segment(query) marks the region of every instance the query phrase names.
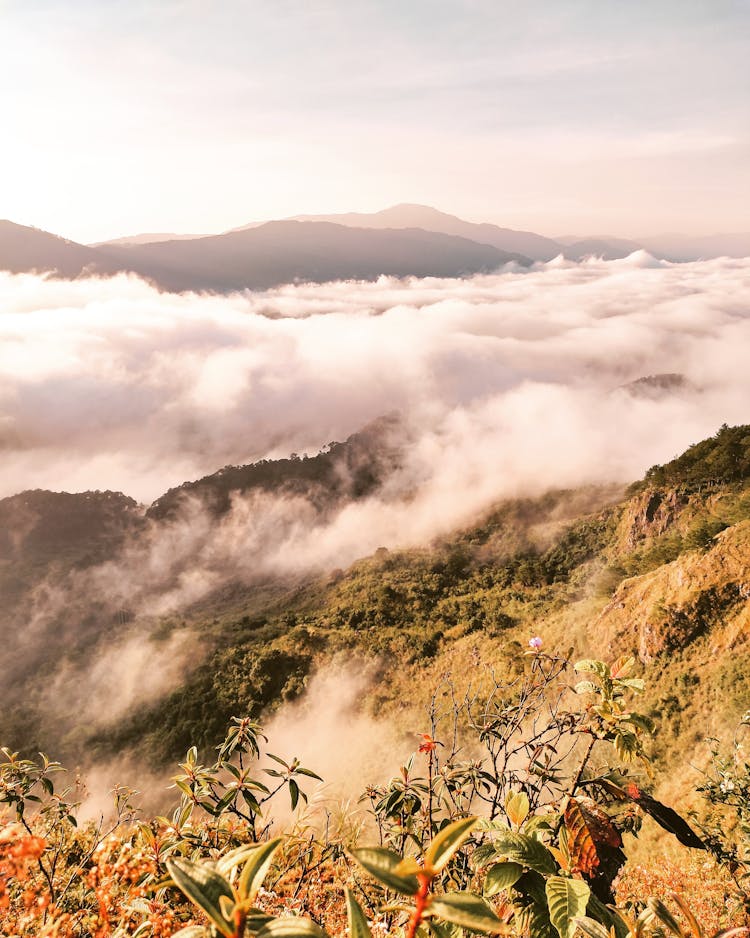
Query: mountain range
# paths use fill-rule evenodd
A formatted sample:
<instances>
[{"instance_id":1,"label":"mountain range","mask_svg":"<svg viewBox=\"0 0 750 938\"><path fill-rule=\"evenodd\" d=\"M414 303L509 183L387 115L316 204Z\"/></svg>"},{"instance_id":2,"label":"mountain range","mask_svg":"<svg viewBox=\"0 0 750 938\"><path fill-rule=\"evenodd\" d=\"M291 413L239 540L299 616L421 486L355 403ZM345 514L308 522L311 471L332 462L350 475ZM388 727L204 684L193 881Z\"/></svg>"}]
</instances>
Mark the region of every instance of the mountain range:
<instances>
[{"instance_id":1,"label":"mountain range","mask_svg":"<svg viewBox=\"0 0 750 938\"><path fill-rule=\"evenodd\" d=\"M714 235L701 238L676 235L630 240L606 236L548 238L534 233L469 222L427 206L402 204L371 214L354 213L335 215L303 216L278 221L254 222L218 235L149 234L135 235L89 245L80 244L34 228L0 220L0 269L12 272L51 272L63 278L131 272L144 277L163 290L225 293L245 289L261 290L292 282L322 282L341 279L374 280L379 276L454 277L494 271L511 262L522 267L561 256L575 262L594 255L610 261L644 249L657 258L679 262L722 256L750 256L750 234Z\"/></svg>"}]
</instances>

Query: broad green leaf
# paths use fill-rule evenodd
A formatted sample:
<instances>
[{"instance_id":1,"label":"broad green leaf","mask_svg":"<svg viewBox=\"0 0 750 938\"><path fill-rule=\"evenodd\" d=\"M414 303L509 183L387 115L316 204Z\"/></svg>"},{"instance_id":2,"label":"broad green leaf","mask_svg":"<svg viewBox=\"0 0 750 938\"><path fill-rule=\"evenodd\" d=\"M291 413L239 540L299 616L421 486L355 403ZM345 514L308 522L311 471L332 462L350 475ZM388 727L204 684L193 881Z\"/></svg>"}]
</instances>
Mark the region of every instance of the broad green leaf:
<instances>
[{"instance_id":1,"label":"broad green leaf","mask_svg":"<svg viewBox=\"0 0 750 938\"><path fill-rule=\"evenodd\" d=\"M588 938L611 938L609 929L596 920L586 916L580 916L575 919L575 923Z\"/></svg>"},{"instance_id":2,"label":"broad green leaf","mask_svg":"<svg viewBox=\"0 0 750 938\"><path fill-rule=\"evenodd\" d=\"M257 933L257 938L328 938L326 932L310 919L301 917L284 917L273 919Z\"/></svg>"},{"instance_id":3,"label":"broad green leaf","mask_svg":"<svg viewBox=\"0 0 750 938\"><path fill-rule=\"evenodd\" d=\"M630 679L621 679L618 683L622 686L624 686L638 693L643 693L645 689L645 680L638 678L634 678Z\"/></svg>"},{"instance_id":4,"label":"broad green leaf","mask_svg":"<svg viewBox=\"0 0 750 938\"><path fill-rule=\"evenodd\" d=\"M527 820L524 831L528 835L534 834L538 831L554 831L557 821L557 815L550 814L548 815L539 815L537 814Z\"/></svg>"},{"instance_id":5,"label":"broad green leaf","mask_svg":"<svg viewBox=\"0 0 750 938\"><path fill-rule=\"evenodd\" d=\"M592 673L603 679L610 677L610 671L608 666L602 661L591 659L584 659L575 663L574 667L575 671L580 672Z\"/></svg>"},{"instance_id":6,"label":"broad green leaf","mask_svg":"<svg viewBox=\"0 0 750 938\"><path fill-rule=\"evenodd\" d=\"M282 843L282 838L277 838L258 846L248 859L240 874L237 887L241 899L253 900L267 873L274 855Z\"/></svg>"},{"instance_id":7,"label":"broad green leaf","mask_svg":"<svg viewBox=\"0 0 750 938\"><path fill-rule=\"evenodd\" d=\"M546 884L546 893L548 902L550 919L561 938L572 938L577 926L575 919L584 915L590 895L590 889L584 881L557 876L550 876Z\"/></svg>"},{"instance_id":8,"label":"broad green leaf","mask_svg":"<svg viewBox=\"0 0 750 938\"><path fill-rule=\"evenodd\" d=\"M232 871L248 859L259 846L256 844L246 844L229 851L220 857L215 866L216 871L222 875L228 878Z\"/></svg>"},{"instance_id":9,"label":"broad green leaf","mask_svg":"<svg viewBox=\"0 0 750 938\"><path fill-rule=\"evenodd\" d=\"M488 862L497 858L497 852L493 843L485 843L476 848L471 857L472 866L476 869L480 868Z\"/></svg>"},{"instance_id":10,"label":"broad green leaf","mask_svg":"<svg viewBox=\"0 0 750 938\"><path fill-rule=\"evenodd\" d=\"M483 892L486 897L492 897L514 885L523 873L523 868L520 864L513 862L503 862L494 865L488 871L485 880Z\"/></svg>"},{"instance_id":11,"label":"broad green leaf","mask_svg":"<svg viewBox=\"0 0 750 938\"><path fill-rule=\"evenodd\" d=\"M506 813L509 819L516 827L520 827L529 815L530 805L528 797L524 791L514 792L510 791L505 799L505 807Z\"/></svg>"},{"instance_id":12,"label":"broad green leaf","mask_svg":"<svg viewBox=\"0 0 750 938\"><path fill-rule=\"evenodd\" d=\"M410 875L404 877L395 872L402 858L394 852L385 848L372 847L353 850L352 854L359 864L376 879L387 887L405 895L413 895L417 893L419 886L416 876Z\"/></svg>"},{"instance_id":13,"label":"broad green leaf","mask_svg":"<svg viewBox=\"0 0 750 938\"><path fill-rule=\"evenodd\" d=\"M654 732L654 723L649 717L643 714L631 713L627 717L623 717L621 721L631 723L645 732L651 734Z\"/></svg>"},{"instance_id":14,"label":"broad green leaf","mask_svg":"<svg viewBox=\"0 0 750 938\"><path fill-rule=\"evenodd\" d=\"M498 819L491 820L487 818L480 818L477 823L476 830L487 831L508 831L508 824L503 820L498 818Z\"/></svg>"},{"instance_id":15,"label":"broad green leaf","mask_svg":"<svg viewBox=\"0 0 750 938\"><path fill-rule=\"evenodd\" d=\"M520 920L524 924L530 938L553 938L556 934L555 930L550 921L548 912L536 904L526 909Z\"/></svg>"},{"instance_id":16,"label":"broad green leaf","mask_svg":"<svg viewBox=\"0 0 750 938\"><path fill-rule=\"evenodd\" d=\"M223 895L234 902L234 894L230 885L222 876L206 865L200 865L183 858L167 860L166 865L173 880L180 890L210 918L221 933L229 938L234 935L234 926L221 914L220 899Z\"/></svg>"},{"instance_id":17,"label":"broad green leaf","mask_svg":"<svg viewBox=\"0 0 750 938\"><path fill-rule=\"evenodd\" d=\"M525 871L514 886L514 893L518 894L519 898L515 905L523 910L517 916L519 933L528 934L529 938L557 938L557 934L550 921L548 905L545 887L546 883L544 877L535 871Z\"/></svg>"},{"instance_id":18,"label":"broad green leaf","mask_svg":"<svg viewBox=\"0 0 750 938\"><path fill-rule=\"evenodd\" d=\"M395 871L400 876L406 876L422 872L423 868L415 857L406 857L400 861Z\"/></svg>"},{"instance_id":19,"label":"broad green leaf","mask_svg":"<svg viewBox=\"0 0 750 938\"><path fill-rule=\"evenodd\" d=\"M443 828L432 841L428 848L424 858L425 866L428 870L440 871L444 868L451 858L469 836L477 821L475 816L455 821Z\"/></svg>"},{"instance_id":20,"label":"broad green leaf","mask_svg":"<svg viewBox=\"0 0 750 938\"><path fill-rule=\"evenodd\" d=\"M345 891L347 912L347 916L349 927L349 934L350 938L372 938L371 932L365 915L350 889L346 887Z\"/></svg>"},{"instance_id":21,"label":"broad green leaf","mask_svg":"<svg viewBox=\"0 0 750 938\"><path fill-rule=\"evenodd\" d=\"M558 870L557 864L549 851L539 840L521 833L508 832L497 837L495 841L496 854L542 874L547 875L555 874Z\"/></svg>"},{"instance_id":22,"label":"broad green leaf","mask_svg":"<svg viewBox=\"0 0 750 938\"><path fill-rule=\"evenodd\" d=\"M500 920L486 901L480 897L470 892L452 892L433 897L428 907L429 914L437 916L449 922L471 930L492 934L511 934L511 928Z\"/></svg>"},{"instance_id":23,"label":"broad green leaf","mask_svg":"<svg viewBox=\"0 0 750 938\"><path fill-rule=\"evenodd\" d=\"M616 938L633 938L630 934L630 928L619 914L613 912L592 893L587 906L588 917L594 916L607 927L614 929Z\"/></svg>"},{"instance_id":24,"label":"broad green leaf","mask_svg":"<svg viewBox=\"0 0 750 938\"><path fill-rule=\"evenodd\" d=\"M588 680L584 680L576 684L574 688L576 694L580 695L589 693L594 694L599 691L599 687L593 682Z\"/></svg>"},{"instance_id":25,"label":"broad green leaf","mask_svg":"<svg viewBox=\"0 0 750 938\"><path fill-rule=\"evenodd\" d=\"M427 926L428 933L437 938L457 938L462 934L457 927L449 923L439 923L432 919L427 919L424 924ZM417 931L418 936L423 926Z\"/></svg>"}]
</instances>

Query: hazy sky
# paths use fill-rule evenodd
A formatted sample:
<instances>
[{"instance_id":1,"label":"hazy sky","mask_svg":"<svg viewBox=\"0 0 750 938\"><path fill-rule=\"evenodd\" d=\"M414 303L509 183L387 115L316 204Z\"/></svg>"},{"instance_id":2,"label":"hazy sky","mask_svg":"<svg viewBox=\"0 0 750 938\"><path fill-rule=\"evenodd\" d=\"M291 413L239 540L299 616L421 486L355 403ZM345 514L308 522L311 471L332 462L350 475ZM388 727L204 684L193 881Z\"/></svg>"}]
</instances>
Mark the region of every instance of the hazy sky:
<instances>
[{"instance_id":1,"label":"hazy sky","mask_svg":"<svg viewBox=\"0 0 750 938\"><path fill-rule=\"evenodd\" d=\"M143 231L218 231L254 220L305 212L370 211L401 201L425 202L466 217L554 234L607 232L632 236L674 230L697 232L748 230L750 201L750 0L317 0L149 0L0 0L0 216L84 241Z\"/></svg>"}]
</instances>

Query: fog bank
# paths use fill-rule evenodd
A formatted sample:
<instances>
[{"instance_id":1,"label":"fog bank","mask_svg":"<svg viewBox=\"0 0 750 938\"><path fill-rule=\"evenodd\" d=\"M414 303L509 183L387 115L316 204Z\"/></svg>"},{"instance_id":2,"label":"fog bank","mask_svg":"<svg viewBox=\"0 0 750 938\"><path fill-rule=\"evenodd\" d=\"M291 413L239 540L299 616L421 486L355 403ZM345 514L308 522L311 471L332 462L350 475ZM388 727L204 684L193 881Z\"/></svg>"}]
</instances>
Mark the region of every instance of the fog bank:
<instances>
[{"instance_id":1,"label":"fog bank","mask_svg":"<svg viewBox=\"0 0 750 938\"><path fill-rule=\"evenodd\" d=\"M531 270L456 280L417 280L289 286L262 294L238 294L226 297L160 294L134 277L66 282L29 275L0 275L0 444L3 450L0 496L35 487L59 490L116 489L147 502L171 486L227 465L318 449L329 440L342 439L382 413L398 410L420 431L412 449L413 470L438 494L472 491L477 501L521 487L576 483L591 478L631 478L726 423L747 420L750 260L725 260L671 266L640 253L622 261L576 264L554 261ZM701 394L645 399L610 391L645 374L681 372Z\"/></svg>"}]
</instances>

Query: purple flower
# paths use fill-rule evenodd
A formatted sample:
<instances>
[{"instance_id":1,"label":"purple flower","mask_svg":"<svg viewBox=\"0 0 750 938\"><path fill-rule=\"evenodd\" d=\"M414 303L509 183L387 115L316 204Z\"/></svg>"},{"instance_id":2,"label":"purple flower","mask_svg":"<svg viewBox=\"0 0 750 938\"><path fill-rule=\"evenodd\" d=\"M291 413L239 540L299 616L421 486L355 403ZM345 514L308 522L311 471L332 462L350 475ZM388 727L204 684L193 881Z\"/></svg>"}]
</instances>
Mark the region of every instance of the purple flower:
<instances>
[{"instance_id":1,"label":"purple flower","mask_svg":"<svg viewBox=\"0 0 750 938\"><path fill-rule=\"evenodd\" d=\"M529 646L536 651L540 650L543 643L541 637L536 636L529 639Z\"/></svg>"}]
</instances>

